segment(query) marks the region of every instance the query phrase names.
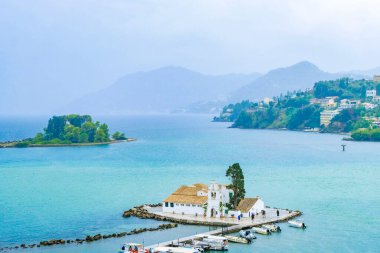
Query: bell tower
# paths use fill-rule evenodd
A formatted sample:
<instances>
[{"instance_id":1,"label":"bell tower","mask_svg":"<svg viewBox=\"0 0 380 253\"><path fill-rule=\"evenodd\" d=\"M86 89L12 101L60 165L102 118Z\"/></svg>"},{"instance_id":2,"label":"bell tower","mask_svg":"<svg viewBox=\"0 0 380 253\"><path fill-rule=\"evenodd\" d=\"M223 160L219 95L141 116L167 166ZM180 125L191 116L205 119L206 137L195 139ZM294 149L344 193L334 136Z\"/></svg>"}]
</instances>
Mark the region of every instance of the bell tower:
<instances>
[{"instance_id":1,"label":"bell tower","mask_svg":"<svg viewBox=\"0 0 380 253\"><path fill-rule=\"evenodd\" d=\"M212 217L217 218L219 218L221 214L220 208L220 204L222 200L222 190L220 185L214 181L212 181L209 186L208 189L208 197L207 214L206 212L207 217L212 218Z\"/></svg>"}]
</instances>

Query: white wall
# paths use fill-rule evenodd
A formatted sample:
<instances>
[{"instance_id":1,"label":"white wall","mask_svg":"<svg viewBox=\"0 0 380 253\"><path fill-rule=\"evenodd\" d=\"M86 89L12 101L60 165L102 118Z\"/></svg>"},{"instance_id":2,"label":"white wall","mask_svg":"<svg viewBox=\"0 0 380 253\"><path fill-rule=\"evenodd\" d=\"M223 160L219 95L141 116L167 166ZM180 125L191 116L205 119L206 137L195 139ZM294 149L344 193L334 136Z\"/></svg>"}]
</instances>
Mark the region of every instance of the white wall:
<instances>
[{"instance_id":1,"label":"white wall","mask_svg":"<svg viewBox=\"0 0 380 253\"><path fill-rule=\"evenodd\" d=\"M224 206L222 211L220 211L220 201L224 205L229 202L229 194L232 190L227 189L224 185L221 185L217 183L211 183L208 189L208 200L207 217L211 217L211 210L214 209L214 217L220 217L221 215L225 215L224 212L225 209ZM211 197L212 192L216 194L215 198Z\"/></svg>"},{"instance_id":2,"label":"white wall","mask_svg":"<svg viewBox=\"0 0 380 253\"><path fill-rule=\"evenodd\" d=\"M263 203L262 199L258 199L254 206L253 206L251 210L257 212L255 213L262 212L260 211L265 209L264 201Z\"/></svg>"},{"instance_id":3,"label":"white wall","mask_svg":"<svg viewBox=\"0 0 380 253\"><path fill-rule=\"evenodd\" d=\"M193 215L198 214L199 216L203 216L204 212L203 205L197 205L193 206L192 204L180 204L174 203L174 207L170 207L170 203L169 202L169 207L165 207L165 202L163 202L163 212L169 213L173 213L173 211L178 214L182 214L182 211L184 214L188 214ZM191 206L188 206L189 205Z\"/></svg>"},{"instance_id":4,"label":"white wall","mask_svg":"<svg viewBox=\"0 0 380 253\"><path fill-rule=\"evenodd\" d=\"M231 210L229 211L228 212L228 217L231 217L232 215L236 218L242 213L238 210Z\"/></svg>"},{"instance_id":5,"label":"white wall","mask_svg":"<svg viewBox=\"0 0 380 253\"><path fill-rule=\"evenodd\" d=\"M264 202L260 199L259 198L256 202L249 211L249 212L246 213L242 213L242 216L245 218L251 217L252 213L256 214L255 215L259 213L263 210L265 209L265 207Z\"/></svg>"}]
</instances>

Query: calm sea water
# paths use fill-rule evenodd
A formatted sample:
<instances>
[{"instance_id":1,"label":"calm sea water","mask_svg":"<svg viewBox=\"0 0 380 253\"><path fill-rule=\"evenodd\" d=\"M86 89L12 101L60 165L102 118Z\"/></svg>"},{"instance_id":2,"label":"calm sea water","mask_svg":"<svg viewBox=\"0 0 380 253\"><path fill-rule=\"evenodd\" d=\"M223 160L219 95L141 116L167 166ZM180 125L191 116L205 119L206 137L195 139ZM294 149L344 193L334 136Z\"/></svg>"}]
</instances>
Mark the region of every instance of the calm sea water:
<instances>
[{"instance_id":1,"label":"calm sea water","mask_svg":"<svg viewBox=\"0 0 380 253\"><path fill-rule=\"evenodd\" d=\"M136 142L94 147L37 148L23 149L0 149L0 247L24 243L33 243L52 238L76 238L91 234L127 231L137 227L157 226L160 222L135 218L123 219L121 215L124 210L141 203L158 203L180 185L215 180L226 183L225 170L232 163L239 161L245 173L247 195L263 197L266 205L300 210L304 212L303 218L309 227L305 230L292 229L283 224L283 232L269 237L260 236L252 245L231 245L231 252L379 252L380 230L379 212L380 208L380 143L347 143L347 152L341 152L342 136L336 135L279 131L227 129L228 124L210 122L210 116L138 116L113 118L96 118L108 123L112 130L122 130L129 136L139 138ZM60 246L35 250L22 250L26 252L116 252L118 245L125 241L154 243L208 230L209 227L181 226L176 229L96 242L91 244ZM42 129L47 122L47 118L0 118L0 141L29 137Z\"/></svg>"}]
</instances>

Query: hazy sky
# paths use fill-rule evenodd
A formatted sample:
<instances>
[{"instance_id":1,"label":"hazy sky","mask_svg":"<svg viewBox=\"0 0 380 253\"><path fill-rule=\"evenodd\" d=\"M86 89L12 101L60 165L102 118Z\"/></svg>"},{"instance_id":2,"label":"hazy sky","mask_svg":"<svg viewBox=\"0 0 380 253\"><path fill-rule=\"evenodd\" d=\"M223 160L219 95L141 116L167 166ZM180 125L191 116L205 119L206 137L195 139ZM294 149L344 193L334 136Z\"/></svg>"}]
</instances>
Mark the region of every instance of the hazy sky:
<instances>
[{"instance_id":1,"label":"hazy sky","mask_svg":"<svg viewBox=\"0 0 380 253\"><path fill-rule=\"evenodd\" d=\"M362 0L255 0L246 1L232 0L180 0L176 1L156 0L152 1L102 0L44 0L0 0L0 113L8 111L28 111L28 108L45 108L47 103L63 103L90 91L105 87L126 73L169 65L180 65L203 73L254 72L265 72L276 67L290 65L302 60L309 60L324 70L335 72L344 70L373 68L380 65L380 1Z\"/></svg>"}]
</instances>

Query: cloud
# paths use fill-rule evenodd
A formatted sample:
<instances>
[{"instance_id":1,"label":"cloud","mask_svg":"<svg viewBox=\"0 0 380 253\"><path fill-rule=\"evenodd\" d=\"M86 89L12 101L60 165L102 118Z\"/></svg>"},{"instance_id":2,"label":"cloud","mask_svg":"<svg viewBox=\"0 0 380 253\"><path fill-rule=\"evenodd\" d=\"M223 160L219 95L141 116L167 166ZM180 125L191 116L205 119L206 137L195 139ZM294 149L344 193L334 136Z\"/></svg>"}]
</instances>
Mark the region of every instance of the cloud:
<instances>
[{"instance_id":1,"label":"cloud","mask_svg":"<svg viewBox=\"0 0 380 253\"><path fill-rule=\"evenodd\" d=\"M380 26L379 1L363 0L257 0L253 1L243 0L166 0L154 1L140 0L136 1L118 0L69 0L63 1L41 0L30 1L20 0L1 0L0 5L0 56L6 64L2 86L12 85L6 89L13 92L14 101L27 101L32 93L36 96L35 108L44 109L47 103L62 103L80 96L85 93L107 86L125 73L150 69L166 65L181 65L197 71L212 73L267 71L273 68L292 64L298 61L307 60L314 62L323 69L333 71L352 69L366 69L379 65L380 51L378 45L380 35L377 31ZM65 94L55 99L55 94Z\"/></svg>"}]
</instances>

